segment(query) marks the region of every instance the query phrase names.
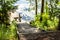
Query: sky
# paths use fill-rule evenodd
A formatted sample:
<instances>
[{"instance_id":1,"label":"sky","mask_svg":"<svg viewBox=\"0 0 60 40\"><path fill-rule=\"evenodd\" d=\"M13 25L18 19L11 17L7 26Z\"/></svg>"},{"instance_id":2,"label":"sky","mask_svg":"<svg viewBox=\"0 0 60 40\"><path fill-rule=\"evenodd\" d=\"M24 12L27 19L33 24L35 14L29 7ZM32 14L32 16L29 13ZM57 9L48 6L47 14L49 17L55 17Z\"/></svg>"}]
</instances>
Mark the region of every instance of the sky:
<instances>
[{"instance_id":1,"label":"sky","mask_svg":"<svg viewBox=\"0 0 60 40\"><path fill-rule=\"evenodd\" d=\"M28 11L24 9L28 8L26 9L28 9L32 7L31 5L30 7L30 2L25 0L20 0L16 2L15 5L18 5L17 13L20 13L22 17L22 20L26 21L30 21L34 19L35 15L35 10ZM39 14L40 13L41 7L41 1L37 4L39 4L38 9ZM32 5L34 5L33 3Z\"/></svg>"},{"instance_id":2,"label":"sky","mask_svg":"<svg viewBox=\"0 0 60 40\"><path fill-rule=\"evenodd\" d=\"M23 4L28 4L29 2L25 0L20 0L15 3L16 5Z\"/></svg>"},{"instance_id":3,"label":"sky","mask_svg":"<svg viewBox=\"0 0 60 40\"><path fill-rule=\"evenodd\" d=\"M13 5L18 5L18 7L17 12L21 14L22 18L21 20L29 22L29 21L33 20L34 16L34 11L33 10L30 12L26 10L26 11L23 9L27 8L28 9L29 8L29 4L30 4L28 1L24 0L20 0L18 1Z\"/></svg>"},{"instance_id":4,"label":"sky","mask_svg":"<svg viewBox=\"0 0 60 40\"><path fill-rule=\"evenodd\" d=\"M29 11L31 12L25 11L24 12L24 8L29 8L30 3L28 1L24 0L20 0L18 1L14 4L19 6L18 7L17 12L21 14L22 16L23 14L22 19L22 20L29 21L33 19L34 19L35 13L35 11L33 10ZM38 8L38 12L42 11L41 10L41 0L40 1L38 4L39 4ZM48 0L48 4L49 2L49 0ZM47 0L45 0L45 1L46 1Z\"/></svg>"}]
</instances>

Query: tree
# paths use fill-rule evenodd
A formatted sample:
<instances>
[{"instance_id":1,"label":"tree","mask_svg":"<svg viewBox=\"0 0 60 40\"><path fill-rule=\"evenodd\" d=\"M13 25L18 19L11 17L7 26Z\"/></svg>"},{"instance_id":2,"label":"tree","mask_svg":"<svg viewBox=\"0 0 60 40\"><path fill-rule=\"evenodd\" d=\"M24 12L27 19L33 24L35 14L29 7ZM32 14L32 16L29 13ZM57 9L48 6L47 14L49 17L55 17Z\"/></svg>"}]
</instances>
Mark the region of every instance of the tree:
<instances>
[{"instance_id":1,"label":"tree","mask_svg":"<svg viewBox=\"0 0 60 40\"><path fill-rule=\"evenodd\" d=\"M0 21L1 25L2 23L7 25L8 23L9 25L9 17L7 12L15 8L17 8L12 5L18 0L0 0Z\"/></svg>"},{"instance_id":2,"label":"tree","mask_svg":"<svg viewBox=\"0 0 60 40\"><path fill-rule=\"evenodd\" d=\"M52 16L54 21L54 17L57 17L59 19L58 28L60 31L60 6L59 8L60 4L60 1L58 0L50 0L50 2L49 7L50 5L49 10L50 18L52 21Z\"/></svg>"},{"instance_id":3,"label":"tree","mask_svg":"<svg viewBox=\"0 0 60 40\"><path fill-rule=\"evenodd\" d=\"M42 0L41 7L41 16L40 21L42 21L42 15L44 11L44 0Z\"/></svg>"},{"instance_id":4,"label":"tree","mask_svg":"<svg viewBox=\"0 0 60 40\"><path fill-rule=\"evenodd\" d=\"M42 0L41 9L41 15L44 11L44 0Z\"/></svg>"},{"instance_id":5,"label":"tree","mask_svg":"<svg viewBox=\"0 0 60 40\"><path fill-rule=\"evenodd\" d=\"M38 5L37 1L39 0L26 0L30 2L30 6L33 5L35 7L31 8L29 9L31 10L35 10L35 15L37 15L37 11Z\"/></svg>"},{"instance_id":6,"label":"tree","mask_svg":"<svg viewBox=\"0 0 60 40\"><path fill-rule=\"evenodd\" d=\"M36 7L35 12L37 16L37 0L35 0L35 5Z\"/></svg>"}]
</instances>

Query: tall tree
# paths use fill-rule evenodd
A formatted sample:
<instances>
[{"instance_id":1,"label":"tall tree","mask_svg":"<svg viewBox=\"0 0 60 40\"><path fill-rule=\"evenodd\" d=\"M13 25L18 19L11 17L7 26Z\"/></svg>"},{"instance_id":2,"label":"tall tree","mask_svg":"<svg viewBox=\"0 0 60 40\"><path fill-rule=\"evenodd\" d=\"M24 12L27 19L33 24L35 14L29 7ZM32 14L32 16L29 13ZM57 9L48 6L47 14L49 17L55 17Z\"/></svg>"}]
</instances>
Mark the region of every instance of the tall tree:
<instances>
[{"instance_id":1,"label":"tall tree","mask_svg":"<svg viewBox=\"0 0 60 40\"><path fill-rule=\"evenodd\" d=\"M44 11L44 0L42 0L41 7L41 15Z\"/></svg>"},{"instance_id":2,"label":"tall tree","mask_svg":"<svg viewBox=\"0 0 60 40\"><path fill-rule=\"evenodd\" d=\"M37 16L37 0L35 0L35 7L36 5L35 12Z\"/></svg>"},{"instance_id":3,"label":"tall tree","mask_svg":"<svg viewBox=\"0 0 60 40\"><path fill-rule=\"evenodd\" d=\"M35 15L37 15L37 11L38 5L37 1L39 0L26 0L30 2L30 6L33 5L33 8L30 8L30 10L35 10Z\"/></svg>"},{"instance_id":4,"label":"tall tree","mask_svg":"<svg viewBox=\"0 0 60 40\"><path fill-rule=\"evenodd\" d=\"M42 15L44 11L44 0L42 0L41 5L41 16L40 21L42 21Z\"/></svg>"}]
</instances>

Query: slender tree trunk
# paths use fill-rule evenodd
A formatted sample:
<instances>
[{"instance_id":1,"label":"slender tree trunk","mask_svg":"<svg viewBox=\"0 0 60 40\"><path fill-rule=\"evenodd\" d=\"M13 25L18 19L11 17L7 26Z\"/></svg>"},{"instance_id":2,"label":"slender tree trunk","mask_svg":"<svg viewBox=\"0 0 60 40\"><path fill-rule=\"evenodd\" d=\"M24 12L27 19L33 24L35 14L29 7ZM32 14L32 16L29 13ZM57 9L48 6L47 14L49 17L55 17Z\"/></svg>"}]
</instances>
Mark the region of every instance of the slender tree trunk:
<instances>
[{"instance_id":1,"label":"slender tree trunk","mask_svg":"<svg viewBox=\"0 0 60 40\"><path fill-rule=\"evenodd\" d=\"M37 0L35 0L35 4L36 8L35 11L37 17Z\"/></svg>"},{"instance_id":2,"label":"slender tree trunk","mask_svg":"<svg viewBox=\"0 0 60 40\"><path fill-rule=\"evenodd\" d=\"M42 15L44 11L44 0L42 0L41 7L41 16L40 21L42 21Z\"/></svg>"},{"instance_id":3,"label":"slender tree trunk","mask_svg":"<svg viewBox=\"0 0 60 40\"><path fill-rule=\"evenodd\" d=\"M41 15L44 11L44 0L42 0L41 11Z\"/></svg>"},{"instance_id":4,"label":"slender tree trunk","mask_svg":"<svg viewBox=\"0 0 60 40\"><path fill-rule=\"evenodd\" d=\"M60 30L60 14L59 16L59 21L58 26L58 30Z\"/></svg>"}]
</instances>

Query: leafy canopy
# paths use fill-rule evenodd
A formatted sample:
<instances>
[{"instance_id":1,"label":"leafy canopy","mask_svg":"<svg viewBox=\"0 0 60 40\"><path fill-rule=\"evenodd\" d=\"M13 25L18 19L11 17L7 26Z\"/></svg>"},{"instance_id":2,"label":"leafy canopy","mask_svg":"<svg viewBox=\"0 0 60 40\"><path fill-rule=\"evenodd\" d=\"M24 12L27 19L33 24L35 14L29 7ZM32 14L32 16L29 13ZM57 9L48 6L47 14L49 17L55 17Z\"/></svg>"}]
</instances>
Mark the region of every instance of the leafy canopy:
<instances>
[{"instance_id":1,"label":"leafy canopy","mask_svg":"<svg viewBox=\"0 0 60 40\"><path fill-rule=\"evenodd\" d=\"M16 7L12 5L18 0L0 0L0 23L8 24L9 22L9 16L7 12L16 8Z\"/></svg>"}]
</instances>

